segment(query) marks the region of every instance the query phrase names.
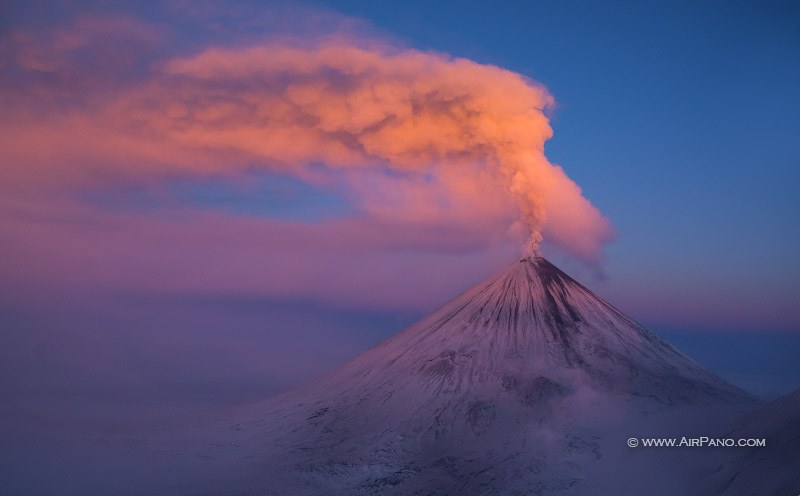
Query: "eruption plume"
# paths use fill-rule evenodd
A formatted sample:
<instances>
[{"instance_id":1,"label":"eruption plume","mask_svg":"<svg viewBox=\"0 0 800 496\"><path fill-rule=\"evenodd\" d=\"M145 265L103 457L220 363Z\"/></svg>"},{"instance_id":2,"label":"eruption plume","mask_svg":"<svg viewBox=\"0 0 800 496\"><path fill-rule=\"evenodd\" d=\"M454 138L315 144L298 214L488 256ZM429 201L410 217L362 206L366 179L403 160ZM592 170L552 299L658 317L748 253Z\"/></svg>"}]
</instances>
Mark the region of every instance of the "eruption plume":
<instances>
[{"instance_id":1,"label":"eruption plume","mask_svg":"<svg viewBox=\"0 0 800 496\"><path fill-rule=\"evenodd\" d=\"M112 84L113 76L100 77L96 67L91 79L80 80L79 71L65 69L53 59L68 60L70 50L100 50L106 38L89 34L82 35L79 47L62 47L47 56L53 71L66 71L71 78L50 77L44 85L56 99L77 91L81 105L66 103L65 117L57 121L51 118L30 124L41 138L58 140L50 146L62 155L75 155L93 167L124 168L148 175L175 168L188 173L234 173L259 166L314 182L330 173L344 177L355 202L368 214L411 220L484 219L492 216L518 219L510 230L527 238L527 250L535 253L543 239L584 260L597 261L610 235L610 225L562 169L546 160L543 143L553 135L545 111L554 101L544 86L508 70L442 54L399 48L344 36L323 37L312 42L281 39L240 46L214 46L187 56L151 60L142 84ZM46 53L48 48L19 46L18 68L41 72L44 66L29 55ZM93 95L92 81L103 81L102 98ZM21 131L18 126L8 137L10 148ZM147 52L152 54L153 35L149 35Z\"/></svg>"}]
</instances>

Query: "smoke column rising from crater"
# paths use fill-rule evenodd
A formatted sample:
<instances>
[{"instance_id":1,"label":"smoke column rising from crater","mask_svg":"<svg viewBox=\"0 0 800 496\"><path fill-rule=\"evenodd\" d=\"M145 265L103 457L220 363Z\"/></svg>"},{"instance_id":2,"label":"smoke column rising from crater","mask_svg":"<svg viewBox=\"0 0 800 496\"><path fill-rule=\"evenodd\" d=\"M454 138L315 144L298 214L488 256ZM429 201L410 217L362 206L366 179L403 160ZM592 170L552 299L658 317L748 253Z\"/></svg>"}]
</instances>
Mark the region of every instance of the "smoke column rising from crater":
<instances>
[{"instance_id":1,"label":"smoke column rising from crater","mask_svg":"<svg viewBox=\"0 0 800 496\"><path fill-rule=\"evenodd\" d=\"M111 78L92 77L105 83L102 100L91 95L91 82L68 80L63 84L76 86L85 105L71 105L59 119L26 120L27 129L10 130L6 144L13 149L32 140L14 140L14 134L57 140L50 147L37 143L39 156L52 147L54 154L92 160L76 160L70 166L80 175L81 163L148 175L177 170L182 173L236 173L256 165L311 181L319 179L320 170L343 175L355 203L368 214L406 221L508 219L511 235L527 240L528 251L536 252L543 237L571 255L592 263L600 261L603 244L611 239L611 225L583 195L579 187L544 156L544 142L553 135L545 111L554 100L542 85L508 70L434 52L424 52L347 36L327 36L311 42L282 38L243 45L210 46L191 55L153 60L142 84L108 88ZM28 54L48 52L46 43L34 50L21 45L16 63L22 70L43 71ZM86 34L79 48L85 51L108 42ZM61 59L68 60L69 47L50 47ZM70 94L65 88L51 87L52 94ZM150 52L154 42L151 34L147 41Z\"/></svg>"},{"instance_id":2,"label":"smoke column rising from crater","mask_svg":"<svg viewBox=\"0 0 800 496\"><path fill-rule=\"evenodd\" d=\"M190 97L174 107L177 118L146 116L175 141L200 146L202 142L235 147L271 163L298 164L320 161L334 168L387 167L401 174L411 186L401 205L402 209L418 208L417 201L460 207L461 202L490 203L496 200L485 197L509 195L519 209L529 248L535 250L545 234L561 247L584 258L594 258L609 235L608 223L560 168L549 163L543 153L544 142L553 134L543 111L553 100L544 87L504 69L437 54L380 47L365 47L340 39L303 47L277 43L243 49L210 49L190 58L171 60L166 65L161 85L179 77L191 87ZM432 178L437 190L432 196L444 201L435 202L414 190L414 178L419 179L421 192ZM368 199L369 208L379 209L380 197ZM220 96L218 88L238 88ZM151 108L170 108L165 101ZM156 94L170 95L162 85ZM227 128L233 122L237 130Z\"/></svg>"}]
</instances>

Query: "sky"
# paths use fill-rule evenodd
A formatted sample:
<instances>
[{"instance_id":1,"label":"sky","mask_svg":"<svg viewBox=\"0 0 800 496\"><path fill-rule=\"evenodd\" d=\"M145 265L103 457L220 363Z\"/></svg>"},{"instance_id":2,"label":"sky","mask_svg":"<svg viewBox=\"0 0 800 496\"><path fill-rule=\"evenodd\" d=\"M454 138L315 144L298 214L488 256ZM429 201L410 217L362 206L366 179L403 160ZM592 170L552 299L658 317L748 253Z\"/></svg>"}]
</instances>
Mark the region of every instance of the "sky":
<instances>
[{"instance_id":1,"label":"sky","mask_svg":"<svg viewBox=\"0 0 800 496\"><path fill-rule=\"evenodd\" d=\"M258 399L306 381L378 342L519 257L542 238L540 251L588 287L716 372L766 398L800 387L800 368L794 359L800 346L800 149L800 10L790 2L385 2L233 3L177 2L10 2L0 16L0 351L1 393L25 410L48 411L54 400L77 416L190 404L193 408Z\"/></svg>"}]
</instances>

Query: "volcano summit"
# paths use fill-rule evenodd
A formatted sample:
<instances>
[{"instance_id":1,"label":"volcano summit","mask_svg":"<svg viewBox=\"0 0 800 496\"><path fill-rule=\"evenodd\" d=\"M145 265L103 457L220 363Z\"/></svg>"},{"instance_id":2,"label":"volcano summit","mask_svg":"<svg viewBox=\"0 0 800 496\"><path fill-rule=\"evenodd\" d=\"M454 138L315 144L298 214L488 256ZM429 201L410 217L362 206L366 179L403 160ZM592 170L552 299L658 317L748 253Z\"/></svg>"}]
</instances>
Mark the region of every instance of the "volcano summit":
<instances>
[{"instance_id":1,"label":"volcano summit","mask_svg":"<svg viewBox=\"0 0 800 496\"><path fill-rule=\"evenodd\" d=\"M692 457L640 452L634 459L624 440L635 435L664 436L714 433L721 420L753 407L757 400L709 372L630 319L541 257L522 259L464 293L425 318L309 385L272 399L225 423L219 441L201 448L202 456L219 460L234 457L251 469L236 485L245 494L310 495L621 494L647 488L649 494L691 494L679 481L690 466ZM630 474L619 475L622 458Z\"/></svg>"}]
</instances>

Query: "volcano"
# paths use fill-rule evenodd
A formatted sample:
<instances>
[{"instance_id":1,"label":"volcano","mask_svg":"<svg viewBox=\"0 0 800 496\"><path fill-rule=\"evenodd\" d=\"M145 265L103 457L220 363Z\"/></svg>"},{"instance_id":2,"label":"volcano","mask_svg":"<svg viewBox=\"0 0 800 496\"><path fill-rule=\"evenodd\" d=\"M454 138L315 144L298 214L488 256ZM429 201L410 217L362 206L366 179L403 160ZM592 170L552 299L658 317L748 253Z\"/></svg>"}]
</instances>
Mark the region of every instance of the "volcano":
<instances>
[{"instance_id":1,"label":"volcano","mask_svg":"<svg viewBox=\"0 0 800 496\"><path fill-rule=\"evenodd\" d=\"M239 469L250 467L249 477L239 478L236 494L315 495L632 494L642 483L648 494L692 494L677 483L677 459L633 457L624 440L632 436L711 434L725 415L733 416L755 405L754 398L708 371L629 318L542 257L523 258L464 293L426 317L313 383L272 399L225 423L218 442L207 444L200 455L211 459L236 458ZM622 459L630 473L626 483L617 479Z\"/></svg>"}]
</instances>

